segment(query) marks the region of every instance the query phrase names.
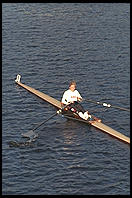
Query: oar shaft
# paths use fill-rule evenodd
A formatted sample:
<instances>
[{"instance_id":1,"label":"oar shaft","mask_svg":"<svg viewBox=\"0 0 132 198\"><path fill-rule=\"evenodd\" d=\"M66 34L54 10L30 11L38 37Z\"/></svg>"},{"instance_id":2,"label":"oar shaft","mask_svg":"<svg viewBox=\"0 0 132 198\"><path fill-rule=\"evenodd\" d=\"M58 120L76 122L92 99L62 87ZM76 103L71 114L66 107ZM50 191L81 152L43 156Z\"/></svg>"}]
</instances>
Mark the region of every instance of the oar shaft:
<instances>
[{"instance_id":1,"label":"oar shaft","mask_svg":"<svg viewBox=\"0 0 132 198\"><path fill-rule=\"evenodd\" d=\"M130 111L130 109L127 109L125 108L112 105L111 106L111 107L116 108L122 110L131 112Z\"/></svg>"},{"instance_id":2,"label":"oar shaft","mask_svg":"<svg viewBox=\"0 0 132 198\"><path fill-rule=\"evenodd\" d=\"M108 104L104 102L105 103L96 101L89 99L83 99L86 101L100 105L110 108L111 106L111 108L115 108L126 111L130 111L130 109L125 108L117 106L116 106L109 104Z\"/></svg>"},{"instance_id":3,"label":"oar shaft","mask_svg":"<svg viewBox=\"0 0 132 198\"><path fill-rule=\"evenodd\" d=\"M44 124L52 118L56 116L56 115L60 113L60 111L58 111L55 113L46 120L42 122L33 129L32 131L34 131L42 125Z\"/></svg>"}]
</instances>

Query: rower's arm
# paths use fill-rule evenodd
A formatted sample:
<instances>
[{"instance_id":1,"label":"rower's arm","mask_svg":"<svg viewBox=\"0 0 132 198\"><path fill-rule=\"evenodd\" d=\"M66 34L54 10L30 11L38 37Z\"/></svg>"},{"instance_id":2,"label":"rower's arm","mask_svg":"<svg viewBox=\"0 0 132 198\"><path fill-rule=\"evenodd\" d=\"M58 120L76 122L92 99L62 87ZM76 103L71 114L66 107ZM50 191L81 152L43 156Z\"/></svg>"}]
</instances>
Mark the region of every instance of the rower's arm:
<instances>
[{"instance_id":1,"label":"rower's arm","mask_svg":"<svg viewBox=\"0 0 132 198\"><path fill-rule=\"evenodd\" d=\"M62 102L61 103L61 107L64 107L65 104Z\"/></svg>"}]
</instances>

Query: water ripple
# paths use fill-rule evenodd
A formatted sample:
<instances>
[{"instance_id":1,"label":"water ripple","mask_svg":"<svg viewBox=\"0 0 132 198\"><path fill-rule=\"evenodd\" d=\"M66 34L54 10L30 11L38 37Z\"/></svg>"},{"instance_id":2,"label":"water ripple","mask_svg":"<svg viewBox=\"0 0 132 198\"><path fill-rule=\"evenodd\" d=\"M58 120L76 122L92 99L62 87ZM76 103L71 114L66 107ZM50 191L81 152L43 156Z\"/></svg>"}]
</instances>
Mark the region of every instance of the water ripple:
<instances>
[{"instance_id":1,"label":"water ripple","mask_svg":"<svg viewBox=\"0 0 132 198\"><path fill-rule=\"evenodd\" d=\"M3 195L102 195L113 195L130 194L130 150L129 146L98 130L81 123L72 121L68 121L60 116L54 118L37 130L38 136L35 141L27 145L13 146L9 145L9 142L22 142L26 140L20 134L26 133L55 112L55 109L50 105L16 85L14 81L17 74L22 74L22 82L60 100L65 89L68 89L69 81L74 78L77 82L77 88L83 97L99 101L107 101L112 104L128 108L130 105L130 51L130 27L129 4L114 4L104 3L96 4L91 3L87 4L68 3L59 4L55 3L51 4L42 4L38 3L26 4L23 3L19 4L13 3L11 4L3 4L2 21L2 191ZM121 112L112 108L107 109L84 102L83 106L91 112L95 112L94 115L101 118L103 122L126 135L129 136L130 132L130 114L126 112Z\"/></svg>"}]
</instances>

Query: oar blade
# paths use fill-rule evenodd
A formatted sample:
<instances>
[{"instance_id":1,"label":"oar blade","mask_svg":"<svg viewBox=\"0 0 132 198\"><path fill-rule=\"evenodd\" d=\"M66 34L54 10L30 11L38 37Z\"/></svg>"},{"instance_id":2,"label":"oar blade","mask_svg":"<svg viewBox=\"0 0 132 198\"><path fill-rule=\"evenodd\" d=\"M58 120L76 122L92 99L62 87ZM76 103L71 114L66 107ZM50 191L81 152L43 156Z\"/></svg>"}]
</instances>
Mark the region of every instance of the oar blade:
<instances>
[{"instance_id":1,"label":"oar blade","mask_svg":"<svg viewBox=\"0 0 132 198\"><path fill-rule=\"evenodd\" d=\"M31 138L29 139L38 137L38 134L36 133L32 130L31 130L26 133L22 133L22 135L21 133L22 137L27 138Z\"/></svg>"}]
</instances>

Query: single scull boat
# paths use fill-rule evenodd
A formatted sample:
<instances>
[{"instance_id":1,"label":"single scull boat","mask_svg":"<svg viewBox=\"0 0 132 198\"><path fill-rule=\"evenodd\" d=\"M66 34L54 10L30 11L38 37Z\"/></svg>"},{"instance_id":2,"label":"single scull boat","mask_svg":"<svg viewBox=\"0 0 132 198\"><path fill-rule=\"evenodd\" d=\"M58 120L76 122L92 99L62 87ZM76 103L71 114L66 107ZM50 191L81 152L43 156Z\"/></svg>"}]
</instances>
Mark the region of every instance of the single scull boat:
<instances>
[{"instance_id":1,"label":"single scull boat","mask_svg":"<svg viewBox=\"0 0 132 198\"><path fill-rule=\"evenodd\" d=\"M124 135L117 131L106 125L101 122L98 122L95 116L92 117L96 119L95 120L89 121L81 119L78 115L78 117L73 115L71 116L68 115L64 113L63 116L69 119L71 119L86 123L95 127L106 133L107 133L112 136L116 137L116 138L125 142L129 144L130 144L130 138ZM16 79L15 82L20 86L24 88L35 95L42 99L46 101L55 107L59 110L60 109L62 109L61 102L48 95L41 92L35 89L20 82L20 80L21 76L18 74Z\"/></svg>"}]
</instances>

